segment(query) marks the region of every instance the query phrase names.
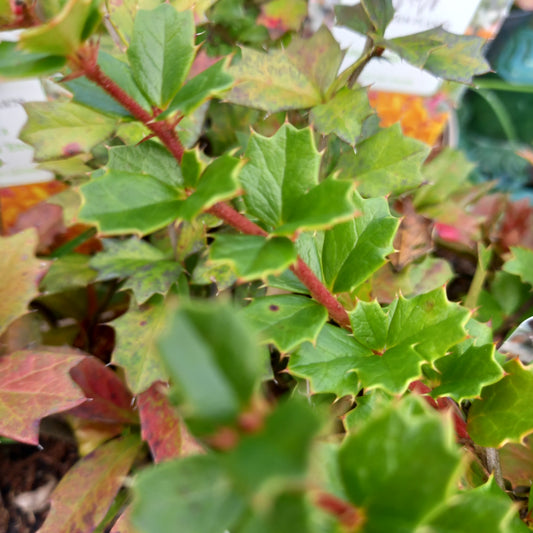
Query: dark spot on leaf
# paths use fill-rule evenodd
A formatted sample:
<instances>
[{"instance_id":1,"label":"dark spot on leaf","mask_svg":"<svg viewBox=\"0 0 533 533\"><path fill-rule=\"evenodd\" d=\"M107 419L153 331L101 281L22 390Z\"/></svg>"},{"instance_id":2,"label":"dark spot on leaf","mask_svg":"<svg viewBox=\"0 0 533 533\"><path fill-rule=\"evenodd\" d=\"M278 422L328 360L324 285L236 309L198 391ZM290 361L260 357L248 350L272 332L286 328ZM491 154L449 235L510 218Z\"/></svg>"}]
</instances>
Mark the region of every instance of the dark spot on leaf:
<instances>
[{"instance_id":1,"label":"dark spot on leaf","mask_svg":"<svg viewBox=\"0 0 533 533\"><path fill-rule=\"evenodd\" d=\"M277 311L279 310L279 306L277 305L271 304L269 307L270 310L273 311Z\"/></svg>"},{"instance_id":2,"label":"dark spot on leaf","mask_svg":"<svg viewBox=\"0 0 533 533\"><path fill-rule=\"evenodd\" d=\"M141 326L145 326L147 323L147 321L145 320L142 321L138 324Z\"/></svg>"}]
</instances>

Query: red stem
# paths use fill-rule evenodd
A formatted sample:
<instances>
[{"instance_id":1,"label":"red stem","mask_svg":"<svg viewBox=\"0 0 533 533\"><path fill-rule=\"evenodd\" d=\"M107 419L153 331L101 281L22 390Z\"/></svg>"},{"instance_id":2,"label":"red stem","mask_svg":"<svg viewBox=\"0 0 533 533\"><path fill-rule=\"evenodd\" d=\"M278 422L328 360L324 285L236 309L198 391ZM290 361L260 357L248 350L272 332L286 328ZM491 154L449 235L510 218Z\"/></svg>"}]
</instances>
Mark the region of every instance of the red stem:
<instances>
[{"instance_id":1,"label":"red stem","mask_svg":"<svg viewBox=\"0 0 533 533\"><path fill-rule=\"evenodd\" d=\"M349 316L344 308L327 288L322 283L306 263L298 256L297 263L289 268L309 290L313 298L327 309L331 318L337 322L343 329L351 330L351 326Z\"/></svg>"},{"instance_id":2,"label":"red stem","mask_svg":"<svg viewBox=\"0 0 533 533\"><path fill-rule=\"evenodd\" d=\"M137 119L146 125L163 143L169 150L179 163L182 160L184 149L173 128L166 121L154 122L154 117L142 107L129 95L100 69L97 63L97 47L89 46L80 50L76 56L72 58L72 62L84 73L86 77L102 88L133 115ZM331 318L345 329L351 329L348 314L342 306L321 282L303 260L299 256L296 264L291 267L292 271L309 290L312 297L327 309ZM225 203L219 202L207 210L244 234L268 237L269 233Z\"/></svg>"},{"instance_id":3,"label":"red stem","mask_svg":"<svg viewBox=\"0 0 533 533\"><path fill-rule=\"evenodd\" d=\"M180 164L183 156L184 148L174 130L164 121L154 121L154 116L143 108L128 94L101 70L97 62L97 49L90 46L79 51L77 56L72 60L81 69L87 78L97 84L154 133L169 150Z\"/></svg>"}]
</instances>

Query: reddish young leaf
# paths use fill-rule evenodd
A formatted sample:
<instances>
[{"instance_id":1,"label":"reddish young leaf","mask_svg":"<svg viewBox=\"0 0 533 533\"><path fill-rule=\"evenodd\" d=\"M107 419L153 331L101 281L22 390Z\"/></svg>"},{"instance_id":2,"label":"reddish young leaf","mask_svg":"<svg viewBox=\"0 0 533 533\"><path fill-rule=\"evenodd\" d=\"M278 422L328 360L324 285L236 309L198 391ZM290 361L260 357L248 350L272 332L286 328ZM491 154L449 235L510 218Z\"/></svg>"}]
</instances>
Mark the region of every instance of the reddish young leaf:
<instances>
[{"instance_id":1,"label":"reddish young leaf","mask_svg":"<svg viewBox=\"0 0 533 533\"><path fill-rule=\"evenodd\" d=\"M140 447L141 443L137 435L131 435L124 438L110 441L82 459L64 476L52 494L50 512L39 532L44 533L91 533L104 517L123 483L124 478L128 473Z\"/></svg>"},{"instance_id":2,"label":"reddish young leaf","mask_svg":"<svg viewBox=\"0 0 533 533\"><path fill-rule=\"evenodd\" d=\"M200 446L189 433L184 423L176 410L172 407L164 390L165 385L160 382L156 382L147 390L138 396L139 415L141 420L142 438L148 443L154 459L155 463L174 458L194 454L202 451Z\"/></svg>"},{"instance_id":3,"label":"reddish young leaf","mask_svg":"<svg viewBox=\"0 0 533 533\"><path fill-rule=\"evenodd\" d=\"M116 423L137 423L137 418L132 409L133 398L121 379L109 368L104 365L99 359L92 357L86 357L81 363L70 371L72 378L82 389L89 401L73 409L70 413L80 417L103 422Z\"/></svg>"},{"instance_id":4,"label":"reddish young leaf","mask_svg":"<svg viewBox=\"0 0 533 533\"><path fill-rule=\"evenodd\" d=\"M35 258L34 253L38 239L37 234L34 229L29 229L9 237L0 237L0 276L2 281L0 285L0 335L11 322L26 312L29 302L38 295L38 284L47 267L47 263Z\"/></svg>"},{"instance_id":5,"label":"reddish young leaf","mask_svg":"<svg viewBox=\"0 0 533 533\"><path fill-rule=\"evenodd\" d=\"M69 371L86 356L72 352L23 350L0 358L0 434L25 443L37 445L40 418L59 412L67 410L79 405L85 401L83 393L70 378Z\"/></svg>"}]
</instances>

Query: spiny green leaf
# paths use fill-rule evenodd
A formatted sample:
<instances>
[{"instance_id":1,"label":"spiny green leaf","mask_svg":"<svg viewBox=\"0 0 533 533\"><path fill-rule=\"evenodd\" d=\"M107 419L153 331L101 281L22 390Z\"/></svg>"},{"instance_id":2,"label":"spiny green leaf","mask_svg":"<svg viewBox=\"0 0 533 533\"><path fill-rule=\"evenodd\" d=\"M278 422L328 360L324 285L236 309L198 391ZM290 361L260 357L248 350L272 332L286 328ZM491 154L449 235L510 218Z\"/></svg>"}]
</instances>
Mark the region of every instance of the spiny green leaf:
<instances>
[{"instance_id":1,"label":"spiny green leaf","mask_svg":"<svg viewBox=\"0 0 533 533\"><path fill-rule=\"evenodd\" d=\"M494 358L495 349L493 344L487 344L480 346L476 346L471 342L469 347L459 345L453 348L451 353L437 360L435 366L441 375L440 384L432 390L432 396L448 396L459 402L463 400L479 397L483 388L496 382L502 378L503 370Z\"/></svg>"},{"instance_id":2,"label":"spiny green leaf","mask_svg":"<svg viewBox=\"0 0 533 533\"><path fill-rule=\"evenodd\" d=\"M138 394L146 390L156 381L166 381L168 377L156 348L155 343L165 324L166 316L166 310L161 296L154 296L150 301L141 306L137 306L133 301L130 307L129 311L111 323L116 333L116 346L112 356L112 363L118 365L124 370L127 383L133 393Z\"/></svg>"},{"instance_id":3,"label":"spiny green leaf","mask_svg":"<svg viewBox=\"0 0 533 533\"><path fill-rule=\"evenodd\" d=\"M378 41L379 45L386 47L391 50L416 67L423 68L429 57L432 52L443 45L442 38L442 34L443 30L439 28L435 28L429 30L392 39L382 40Z\"/></svg>"},{"instance_id":4,"label":"spiny green leaf","mask_svg":"<svg viewBox=\"0 0 533 533\"><path fill-rule=\"evenodd\" d=\"M364 121L374 112L369 103L366 89L350 89L344 86L327 103L312 107L310 115L310 119L318 131L325 135L333 133L349 144L354 145L357 139L361 134Z\"/></svg>"},{"instance_id":5,"label":"spiny green leaf","mask_svg":"<svg viewBox=\"0 0 533 533\"><path fill-rule=\"evenodd\" d=\"M231 528L244 510L245 504L242 496L233 489L231 478L213 455L201 455L164 463L151 468L144 469L137 478L134 486L135 496L132 519L134 525L146 533L175 533L177 523L181 533L219 533Z\"/></svg>"},{"instance_id":6,"label":"spiny green leaf","mask_svg":"<svg viewBox=\"0 0 533 533\"><path fill-rule=\"evenodd\" d=\"M394 251L393 242L399 221L391 216L387 201L382 198L364 200L355 192L354 197L354 204L360 215L352 220L339 224L325 232L321 261L325 283L335 293L351 291L366 280L386 262L386 256Z\"/></svg>"},{"instance_id":7,"label":"spiny green leaf","mask_svg":"<svg viewBox=\"0 0 533 533\"><path fill-rule=\"evenodd\" d=\"M155 293L165 295L177 279L182 270L181 266L175 261L169 260L164 253L146 242L135 237L125 240L114 240L108 239L104 240L104 250L93 257L90 263L91 267L98 271L97 280L126 279L121 289L131 289L139 306L144 303Z\"/></svg>"},{"instance_id":8,"label":"spiny green leaf","mask_svg":"<svg viewBox=\"0 0 533 533\"><path fill-rule=\"evenodd\" d=\"M263 278L272 273L280 273L296 261L297 255L293 243L285 237L275 237L268 240L260 236L246 235L235 235L217 234L215 240L210 249L210 259L215 262L229 263L233 265L238 277L242 280L251 280Z\"/></svg>"},{"instance_id":9,"label":"spiny green leaf","mask_svg":"<svg viewBox=\"0 0 533 533\"><path fill-rule=\"evenodd\" d=\"M354 179L358 185L358 191L365 196L380 196L390 194L396 195L416 187L422 183L424 179L421 173L421 166L429 153L429 147L422 142L403 136L399 123L388 128L383 129L358 145L357 153L345 153L338 162L341 169L340 178Z\"/></svg>"},{"instance_id":10,"label":"spiny green leaf","mask_svg":"<svg viewBox=\"0 0 533 533\"><path fill-rule=\"evenodd\" d=\"M110 150L110 158L107 170L81 187L84 203L80 212L80 220L96 223L102 232L113 234L132 233L147 234L164 226L177 218L179 210L186 196L183 190L181 172L177 163L163 147L153 142L147 142L137 146L118 147Z\"/></svg>"},{"instance_id":11,"label":"spiny green leaf","mask_svg":"<svg viewBox=\"0 0 533 533\"><path fill-rule=\"evenodd\" d=\"M349 197L350 189L349 183L330 178L319 184L318 179L320 156L316 149L310 128L298 130L289 124L285 124L269 139L253 132L245 154L248 160L240 175L241 182L246 193L244 199L249 212L273 228L278 235L290 234L298 230L324 228L353 216L355 209Z\"/></svg>"},{"instance_id":12,"label":"spiny green leaf","mask_svg":"<svg viewBox=\"0 0 533 533\"><path fill-rule=\"evenodd\" d=\"M338 43L332 35L329 29L325 26L321 26L309 39L305 39L297 35L293 36L290 43L286 49L286 53L293 65L297 67L299 71L305 74L324 95L335 79L344 55Z\"/></svg>"},{"instance_id":13,"label":"spiny green leaf","mask_svg":"<svg viewBox=\"0 0 533 533\"><path fill-rule=\"evenodd\" d=\"M98 18L98 1L92 0L68 0L61 11L48 22L23 31L20 36L19 43L22 48L31 52L44 53L60 56L67 56L75 52L87 37Z\"/></svg>"},{"instance_id":14,"label":"spiny green leaf","mask_svg":"<svg viewBox=\"0 0 533 533\"><path fill-rule=\"evenodd\" d=\"M209 432L234 421L240 412L248 406L260 375L264 354L242 320L236 314L234 309L228 304L208 302L198 303L183 305L169 315L165 330L157 342L160 354L166 365L173 384L171 393L180 400L182 406L181 410L192 430L202 433Z\"/></svg>"},{"instance_id":15,"label":"spiny green leaf","mask_svg":"<svg viewBox=\"0 0 533 533\"><path fill-rule=\"evenodd\" d=\"M489 533L517 533L531 531L519 519L515 508L508 496L499 487L492 476L485 484L470 490L464 491L452 496L438 512L426 520L419 533L429 532L436 533L470 533L474 531Z\"/></svg>"},{"instance_id":16,"label":"spiny green leaf","mask_svg":"<svg viewBox=\"0 0 533 533\"><path fill-rule=\"evenodd\" d=\"M319 90L308 78L306 74L301 72L291 61L284 50L270 50L267 54L243 47L241 61L230 69L230 73L235 79L237 83L227 97L229 101L238 104L257 108L272 113L282 110L306 108L321 103L321 95Z\"/></svg>"},{"instance_id":17,"label":"spiny green leaf","mask_svg":"<svg viewBox=\"0 0 533 533\"><path fill-rule=\"evenodd\" d=\"M383 35L387 27L392 20L394 15L394 8L391 0L362 0L361 3L373 26L376 33L380 35Z\"/></svg>"},{"instance_id":18,"label":"spiny green leaf","mask_svg":"<svg viewBox=\"0 0 533 533\"><path fill-rule=\"evenodd\" d=\"M35 147L35 160L44 160L73 155L79 152L86 152L99 143L110 137L116 126L116 120L71 102L54 101L50 102L33 102L23 105L28 115L28 120L20 135L20 139Z\"/></svg>"},{"instance_id":19,"label":"spiny green leaf","mask_svg":"<svg viewBox=\"0 0 533 533\"><path fill-rule=\"evenodd\" d=\"M375 28L364 7L362 2L354 5L336 5L334 6L336 18L340 25L350 28L361 34L365 35L372 32Z\"/></svg>"},{"instance_id":20,"label":"spiny green leaf","mask_svg":"<svg viewBox=\"0 0 533 533\"><path fill-rule=\"evenodd\" d=\"M165 118L170 114L178 111L186 115L195 109L207 99L220 96L233 85L233 78L228 71L228 64L229 60L221 60L200 73L186 83L178 92L174 98L170 103L167 109L159 118Z\"/></svg>"},{"instance_id":21,"label":"spiny green leaf","mask_svg":"<svg viewBox=\"0 0 533 533\"><path fill-rule=\"evenodd\" d=\"M376 301L369 303L360 301L350 315L354 337L342 330L325 325L317 340L316 347L304 342L291 357L289 368L294 374L309 378L315 392L332 392L339 396L356 393L358 382L367 389L380 388L394 394L403 393L411 381L421 376L421 368L424 361L431 362L445 355L449 348L462 340L465 336L464 324L468 318L468 311L455 304L448 302L442 288L407 300L401 297L393 302L388 308L382 309Z\"/></svg>"},{"instance_id":22,"label":"spiny green leaf","mask_svg":"<svg viewBox=\"0 0 533 533\"><path fill-rule=\"evenodd\" d=\"M474 401L468 414L468 431L474 441L481 446L490 447L499 447L508 442L519 442L527 435L533 432L533 411L531 407L533 399L531 397L533 389L533 374L530 368L525 368L518 359L513 359L504 365L505 376L498 382L483 389L481 399Z\"/></svg>"},{"instance_id":23,"label":"spiny green leaf","mask_svg":"<svg viewBox=\"0 0 533 533\"><path fill-rule=\"evenodd\" d=\"M522 247L511 247L511 251L513 255L511 259L506 262L503 267L503 270L509 273L519 276L525 282L533 286L533 250Z\"/></svg>"},{"instance_id":24,"label":"spiny green leaf","mask_svg":"<svg viewBox=\"0 0 533 533\"><path fill-rule=\"evenodd\" d=\"M4 78L12 78L33 77L42 76L55 73L61 69L66 63L66 59L64 56L52 55L45 53L30 53L20 50L16 42L5 41L0 43L0 76Z\"/></svg>"},{"instance_id":25,"label":"spiny green leaf","mask_svg":"<svg viewBox=\"0 0 533 533\"><path fill-rule=\"evenodd\" d=\"M133 76L138 85L153 105L164 108L169 104L181 87L190 69L195 53L194 41L195 31L193 16L191 11L178 12L174 7L168 4L162 4L151 11L140 10L135 17L132 39L127 52L132 69Z\"/></svg>"},{"instance_id":26,"label":"spiny green leaf","mask_svg":"<svg viewBox=\"0 0 533 533\"><path fill-rule=\"evenodd\" d=\"M448 80L466 83L470 83L473 77L477 75L486 73L490 70L490 66L483 56L483 49L486 43L486 40L476 36L468 36L451 34L440 28L433 30L439 33L439 38L442 39L443 46L433 51L424 66L424 69L435 75Z\"/></svg>"},{"instance_id":27,"label":"spiny green leaf","mask_svg":"<svg viewBox=\"0 0 533 533\"><path fill-rule=\"evenodd\" d=\"M346 438L339 452L340 473L349 500L361 510L366 518L365 531L375 533L385 531L412 532L430 511L436 510L451 493L458 477L461 460L459 452L454 442L449 421L444 425L442 419L422 406L419 399L411 397L376 414L354 434Z\"/></svg>"},{"instance_id":28,"label":"spiny green leaf","mask_svg":"<svg viewBox=\"0 0 533 533\"><path fill-rule=\"evenodd\" d=\"M387 338L387 346L398 344L412 344L416 350L426 361L430 362L444 355L450 347L458 343L466 337L465 325L469 318L470 312L455 303L448 302L444 288L440 288L433 291L407 299L400 297L388 307L389 327ZM354 334L358 337L358 331L365 331L364 326L360 329L357 308L351 317Z\"/></svg>"},{"instance_id":29,"label":"spiny green leaf","mask_svg":"<svg viewBox=\"0 0 533 533\"><path fill-rule=\"evenodd\" d=\"M277 348L283 352L288 352L304 341L314 342L320 330L328 319L327 309L308 298L296 295L275 295L255 299L241 311L241 315L245 317L255 327L263 341L275 344Z\"/></svg>"},{"instance_id":30,"label":"spiny green leaf","mask_svg":"<svg viewBox=\"0 0 533 533\"><path fill-rule=\"evenodd\" d=\"M291 373L309 379L314 393L333 393L340 397L346 395L356 395L361 386L354 368L354 359L369 356L369 351L359 344L343 329L326 324L319 334L315 347L309 343L305 343L299 347L297 351L290 356L289 369Z\"/></svg>"}]
</instances>

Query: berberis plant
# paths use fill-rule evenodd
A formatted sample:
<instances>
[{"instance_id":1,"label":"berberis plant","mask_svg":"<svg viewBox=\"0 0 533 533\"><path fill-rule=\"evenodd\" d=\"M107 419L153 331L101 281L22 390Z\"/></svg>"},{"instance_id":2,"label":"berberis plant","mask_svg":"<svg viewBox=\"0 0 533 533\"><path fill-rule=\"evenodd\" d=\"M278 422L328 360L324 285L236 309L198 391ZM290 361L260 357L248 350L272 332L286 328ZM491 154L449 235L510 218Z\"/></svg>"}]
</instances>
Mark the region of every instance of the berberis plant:
<instances>
[{"instance_id":1,"label":"berberis plant","mask_svg":"<svg viewBox=\"0 0 533 533\"><path fill-rule=\"evenodd\" d=\"M17 42L0 43L0 74L4 77L48 76L49 101L25 104L29 119L20 137L35 148L35 159L71 186L49 201L62 206L66 226L78 222L63 244L43 246L34 227L0 238L0 333L0 435L36 446L53 417L68 421L83 456L54 489L42 533L105 531L158 533L509 532L527 531L531 506L519 481L532 470L528 447L520 442L533 430L533 370L518 359L495 353L495 342L530 313L533 255L526 227L508 246L496 236L503 221L477 204L487 199L487 187L468 185L469 164L460 153L447 149L424 166L430 148L402 134L400 126L382 127L357 76L387 48L414 65L453 82L466 83L487 69L480 37L451 35L441 28L388 40L384 32L395 15L391 0L370 0L336 8L337 19L367 38L361 58L339 74L343 52L325 25L313 33L305 24L307 2L108 0L40 0L32 3L0 1L0 17L6 28L24 27ZM442 233L479 238L478 248L465 237L434 243L427 228L435 219ZM457 257L474 264L475 275L462 273ZM466 283L449 283L453 269Z\"/></svg>"}]
</instances>

